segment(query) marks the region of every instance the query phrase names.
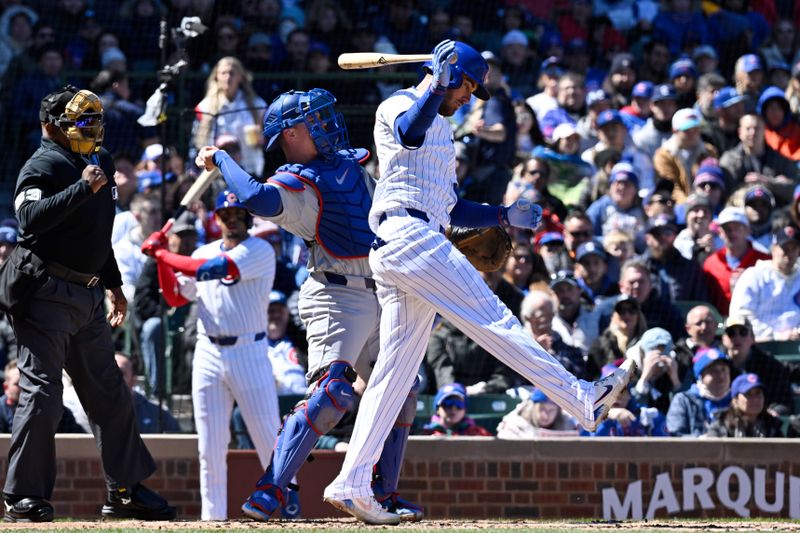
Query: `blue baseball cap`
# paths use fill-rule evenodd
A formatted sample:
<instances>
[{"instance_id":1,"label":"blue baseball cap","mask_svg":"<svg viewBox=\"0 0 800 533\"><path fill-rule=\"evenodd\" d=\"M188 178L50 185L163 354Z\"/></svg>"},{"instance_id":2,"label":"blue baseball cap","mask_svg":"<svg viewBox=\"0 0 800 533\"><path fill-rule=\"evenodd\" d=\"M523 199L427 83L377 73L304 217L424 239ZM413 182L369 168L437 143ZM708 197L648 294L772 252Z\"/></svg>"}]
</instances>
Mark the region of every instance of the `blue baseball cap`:
<instances>
[{"instance_id":1,"label":"blue baseball cap","mask_svg":"<svg viewBox=\"0 0 800 533\"><path fill-rule=\"evenodd\" d=\"M698 186L707 183L714 183L720 186L720 188L725 188L726 184L723 170L717 164L706 164L699 167L693 181L693 186Z\"/></svg>"},{"instance_id":2,"label":"blue baseball cap","mask_svg":"<svg viewBox=\"0 0 800 533\"><path fill-rule=\"evenodd\" d=\"M726 108L740 102L744 101L744 97L738 93L734 87L730 86L727 86L720 89L715 95L713 101L713 105L714 109L719 109Z\"/></svg>"},{"instance_id":3,"label":"blue baseball cap","mask_svg":"<svg viewBox=\"0 0 800 533\"><path fill-rule=\"evenodd\" d=\"M0 243L7 244L16 244L17 242L18 234L17 229L7 226L2 226L0 229Z\"/></svg>"},{"instance_id":4,"label":"blue baseball cap","mask_svg":"<svg viewBox=\"0 0 800 533\"><path fill-rule=\"evenodd\" d=\"M652 82L648 81L642 81L635 84L632 90L632 98L642 98L651 99L653 95L654 90L654 86Z\"/></svg>"},{"instance_id":5,"label":"blue baseball cap","mask_svg":"<svg viewBox=\"0 0 800 533\"><path fill-rule=\"evenodd\" d=\"M615 123L624 124L622 117L619 111L615 109L608 109L603 111L598 115L597 122L597 127L601 128L607 125Z\"/></svg>"},{"instance_id":6,"label":"blue baseball cap","mask_svg":"<svg viewBox=\"0 0 800 533\"><path fill-rule=\"evenodd\" d=\"M581 262L582 259L590 255L596 255L605 261L607 259L607 255L602 246L594 240L590 240L580 245L576 251L576 262Z\"/></svg>"},{"instance_id":7,"label":"blue baseball cap","mask_svg":"<svg viewBox=\"0 0 800 533\"><path fill-rule=\"evenodd\" d=\"M542 246L549 243L554 242L564 242L564 237L561 233L557 232L547 232L542 235L539 240L539 245Z\"/></svg>"},{"instance_id":8,"label":"blue baseball cap","mask_svg":"<svg viewBox=\"0 0 800 533\"><path fill-rule=\"evenodd\" d=\"M697 77L697 72L695 64L691 59L685 58L676 61L669 67L669 77L671 80L684 75L695 78Z\"/></svg>"},{"instance_id":9,"label":"blue baseball cap","mask_svg":"<svg viewBox=\"0 0 800 533\"><path fill-rule=\"evenodd\" d=\"M271 290L269 297L269 304L277 303L286 306L288 305L288 300L287 296L283 292L276 290Z\"/></svg>"},{"instance_id":10,"label":"blue baseball cap","mask_svg":"<svg viewBox=\"0 0 800 533\"><path fill-rule=\"evenodd\" d=\"M602 89L596 89L587 93L586 98L586 106L590 108L594 105L600 102L610 100L610 96Z\"/></svg>"},{"instance_id":11,"label":"blue baseball cap","mask_svg":"<svg viewBox=\"0 0 800 533\"><path fill-rule=\"evenodd\" d=\"M657 85L653 88L652 101L655 102L665 100L677 100L677 93L673 85L669 84L661 84Z\"/></svg>"},{"instance_id":12,"label":"blue baseball cap","mask_svg":"<svg viewBox=\"0 0 800 533\"><path fill-rule=\"evenodd\" d=\"M436 394L434 401L435 408L438 408L447 398L454 397L459 399L465 403L467 395L465 388L461 383L450 383L439 388Z\"/></svg>"},{"instance_id":13,"label":"blue baseball cap","mask_svg":"<svg viewBox=\"0 0 800 533\"><path fill-rule=\"evenodd\" d=\"M545 402L550 401L546 394L537 387L533 392L530 398L533 403L541 403Z\"/></svg>"},{"instance_id":14,"label":"blue baseball cap","mask_svg":"<svg viewBox=\"0 0 800 533\"><path fill-rule=\"evenodd\" d=\"M563 67L560 59L556 56L550 56L542 62L540 69L543 73L549 70L557 70L559 75L563 71Z\"/></svg>"},{"instance_id":15,"label":"blue baseball cap","mask_svg":"<svg viewBox=\"0 0 800 533\"><path fill-rule=\"evenodd\" d=\"M758 375L754 373L745 373L736 377L731 384L731 397L734 397L740 394L745 394L755 388L761 388L762 390L766 390L765 386Z\"/></svg>"},{"instance_id":16,"label":"blue baseball cap","mask_svg":"<svg viewBox=\"0 0 800 533\"><path fill-rule=\"evenodd\" d=\"M747 54L740 57L737 62L743 72L749 73L756 70L764 70L763 65L758 55L752 54Z\"/></svg>"},{"instance_id":17,"label":"blue baseball cap","mask_svg":"<svg viewBox=\"0 0 800 533\"><path fill-rule=\"evenodd\" d=\"M672 336L663 328L656 327L647 330L642 336L638 343L644 352L648 352L662 346L663 348L663 353L668 353L672 351L674 347Z\"/></svg>"},{"instance_id":18,"label":"blue baseball cap","mask_svg":"<svg viewBox=\"0 0 800 533\"><path fill-rule=\"evenodd\" d=\"M730 365L731 360L726 354L714 348L705 348L699 350L694 356L692 360L693 364L693 371L696 378L699 379L704 371L713 364L719 362L723 362Z\"/></svg>"},{"instance_id":19,"label":"blue baseball cap","mask_svg":"<svg viewBox=\"0 0 800 533\"><path fill-rule=\"evenodd\" d=\"M674 234L677 233L677 225L674 217L663 213L655 216L648 221L647 228L647 233L657 233L664 229L672 230Z\"/></svg>"},{"instance_id":20,"label":"blue baseball cap","mask_svg":"<svg viewBox=\"0 0 800 533\"><path fill-rule=\"evenodd\" d=\"M561 270L551 276L550 288L555 288L559 284L566 283L575 287L580 287L577 280L572 272L568 270Z\"/></svg>"},{"instance_id":21,"label":"blue baseball cap","mask_svg":"<svg viewBox=\"0 0 800 533\"><path fill-rule=\"evenodd\" d=\"M631 181L637 188L639 181L638 174L632 165L626 161L622 161L613 166L609 178L609 184L611 184L620 181Z\"/></svg>"}]
</instances>

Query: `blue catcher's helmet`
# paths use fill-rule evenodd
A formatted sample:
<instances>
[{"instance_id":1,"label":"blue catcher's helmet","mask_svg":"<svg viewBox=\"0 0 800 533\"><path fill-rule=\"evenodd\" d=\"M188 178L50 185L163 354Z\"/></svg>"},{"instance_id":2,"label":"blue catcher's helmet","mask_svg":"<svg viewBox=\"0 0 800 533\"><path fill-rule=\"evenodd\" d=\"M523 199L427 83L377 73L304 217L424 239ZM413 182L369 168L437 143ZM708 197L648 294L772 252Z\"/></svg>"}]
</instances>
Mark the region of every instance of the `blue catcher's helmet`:
<instances>
[{"instance_id":1,"label":"blue catcher's helmet","mask_svg":"<svg viewBox=\"0 0 800 533\"><path fill-rule=\"evenodd\" d=\"M267 141L266 151L273 149L281 131L304 121L318 151L325 156L329 156L342 149L349 148L349 143L347 130L342 114L336 112L334 106L336 99L331 93L323 89L315 88L307 92L299 91L290 91L282 94L275 98L265 114L263 134Z\"/></svg>"},{"instance_id":2,"label":"blue catcher's helmet","mask_svg":"<svg viewBox=\"0 0 800 533\"><path fill-rule=\"evenodd\" d=\"M484 85L488 73L489 65L479 52L470 46L462 42L456 41L455 50L457 57L455 64L450 65L450 82L447 89L457 89L462 85L463 79L462 74L466 75L478 85L473 94L478 98L482 100L489 100L490 94ZM432 73L432 62L428 61L423 64L423 70L427 73Z\"/></svg>"},{"instance_id":3,"label":"blue catcher's helmet","mask_svg":"<svg viewBox=\"0 0 800 533\"><path fill-rule=\"evenodd\" d=\"M218 194L215 205L214 212L227 208L239 208L244 210L247 214L247 222L248 228L252 223L252 218L253 218L245 204L241 202L236 194L232 190L226 189Z\"/></svg>"}]
</instances>

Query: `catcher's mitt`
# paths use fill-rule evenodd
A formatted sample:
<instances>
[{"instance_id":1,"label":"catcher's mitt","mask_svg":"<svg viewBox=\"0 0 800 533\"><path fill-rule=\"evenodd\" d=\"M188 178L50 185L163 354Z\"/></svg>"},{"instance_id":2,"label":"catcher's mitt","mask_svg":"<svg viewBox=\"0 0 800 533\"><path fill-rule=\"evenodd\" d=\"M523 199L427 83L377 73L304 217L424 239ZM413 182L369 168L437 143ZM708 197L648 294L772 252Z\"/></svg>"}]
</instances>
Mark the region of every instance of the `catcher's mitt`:
<instances>
[{"instance_id":1,"label":"catcher's mitt","mask_svg":"<svg viewBox=\"0 0 800 533\"><path fill-rule=\"evenodd\" d=\"M496 271L503 267L512 249L512 241L506 231L500 226L481 228L449 227L446 234L448 238L460 252L464 254L469 261L478 271L487 272Z\"/></svg>"}]
</instances>

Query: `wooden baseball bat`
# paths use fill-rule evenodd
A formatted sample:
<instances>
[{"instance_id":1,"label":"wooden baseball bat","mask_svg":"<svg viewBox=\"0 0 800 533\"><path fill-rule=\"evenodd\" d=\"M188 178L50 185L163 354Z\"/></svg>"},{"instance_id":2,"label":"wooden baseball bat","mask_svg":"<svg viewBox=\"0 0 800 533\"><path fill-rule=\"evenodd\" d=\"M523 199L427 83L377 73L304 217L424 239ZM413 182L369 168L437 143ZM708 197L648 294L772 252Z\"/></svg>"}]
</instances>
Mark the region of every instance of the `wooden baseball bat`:
<instances>
[{"instance_id":1,"label":"wooden baseball bat","mask_svg":"<svg viewBox=\"0 0 800 533\"><path fill-rule=\"evenodd\" d=\"M386 54L366 52L364 53L344 53L338 56L338 65L343 69L362 69L378 67L395 64L426 62L432 59L432 54ZM457 56L454 54L450 61L452 63L457 62Z\"/></svg>"},{"instance_id":2,"label":"wooden baseball bat","mask_svg":"<svg viewBox=\"0 0 800 533\"><path fill-rule=\"evenodd\" d=\"M166 222L161 231L165 234L169 232L175 221L188 207L204 193L216 178L220 175L219 167L215 167L211 170L204 170L186 192L180 202L180 204L171 218Z\"/></svg>"}]
</instances>

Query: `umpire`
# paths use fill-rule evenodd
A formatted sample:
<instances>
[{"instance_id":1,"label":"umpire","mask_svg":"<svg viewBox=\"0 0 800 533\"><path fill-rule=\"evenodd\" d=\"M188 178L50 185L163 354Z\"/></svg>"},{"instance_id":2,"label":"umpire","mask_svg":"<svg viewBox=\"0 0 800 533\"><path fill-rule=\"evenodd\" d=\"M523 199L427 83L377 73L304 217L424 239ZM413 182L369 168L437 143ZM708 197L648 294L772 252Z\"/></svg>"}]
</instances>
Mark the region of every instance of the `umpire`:
<instances>
[{"instance_id":1,"label":"umpire","mask_svg":"<svg viewBox=\"0 0 800 533\"><path fill-rule=\"evenodd\" d=\"M62 368L68 372L90 420L105 471L108 494L102 513L103 517L169 520L177 513L162 497L139 483L155 471L155 463L140 437L130 395L115 361L111 333L104 311L104 295L112 303L107 319L114 328L123 324L127 303L121 289L122 282L110 242L117 190L113 180L114 167L109 153L100 147L103 137L103 105L94 93L68 86L47 95L40 104L41 145L22 168L16 186L14 205L21 232L19 245L0 274L0 305L10 312L18 343L21 395L13 423L8 470L4 488L4 516L6 521L53 521L54 512L50 502L56 475L54 434L62 413Z\"/></svg>"}]
</instances>

